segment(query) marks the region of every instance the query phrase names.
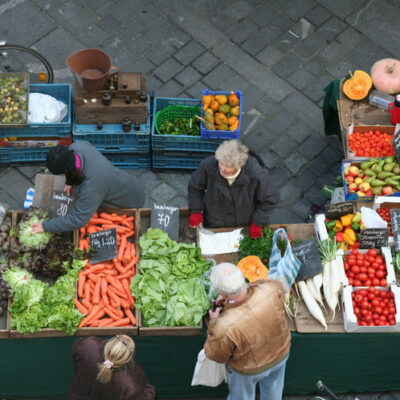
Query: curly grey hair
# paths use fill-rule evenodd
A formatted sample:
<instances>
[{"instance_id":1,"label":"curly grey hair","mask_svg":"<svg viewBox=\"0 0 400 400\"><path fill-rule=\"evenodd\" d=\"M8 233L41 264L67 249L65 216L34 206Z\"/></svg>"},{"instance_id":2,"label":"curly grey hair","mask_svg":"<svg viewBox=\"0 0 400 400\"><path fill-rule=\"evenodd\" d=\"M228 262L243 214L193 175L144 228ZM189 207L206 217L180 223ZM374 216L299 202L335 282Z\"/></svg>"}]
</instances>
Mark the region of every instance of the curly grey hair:
<instances>
[{"instance_id":1,"label":"curly grey hair","mask_svg":"<svg viewBox=\"0 0 400 400\"><path fill-rule=\"evenodd\" d=\"M238 169L243 167L246 163L248 158L248 154L249 150L247 146L243 144L238 140L228 140L220 144L215 153L215 156L217 160L227 166L232 166Z\"/></svg>"},{"instance_id":2,"label":"curly grey hair","mask_svg":"<svg viewBox=\"0 0 400 400\"><path fill-rule=\"evenodd\" d=\"M229 296L234 296L240 293L247 285L244 277L240 269L234 264L225 262L216 265L211 269L210 280L212 285L214 289L219 291Z\"/></svg>"}]
</instances>

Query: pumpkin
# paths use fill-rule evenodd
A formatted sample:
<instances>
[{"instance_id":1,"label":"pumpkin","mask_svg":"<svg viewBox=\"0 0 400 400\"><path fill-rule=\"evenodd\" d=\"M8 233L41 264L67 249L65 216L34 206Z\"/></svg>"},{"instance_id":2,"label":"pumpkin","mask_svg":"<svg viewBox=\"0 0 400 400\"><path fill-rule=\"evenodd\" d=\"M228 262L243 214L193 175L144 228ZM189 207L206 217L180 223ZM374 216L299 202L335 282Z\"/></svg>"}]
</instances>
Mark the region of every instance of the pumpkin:
<instances>
[{"instance_id":1,"label":"pumpkin","mask_svg":"<svg viewBox=\"0 0 400 400\"><path fill-rule=\"evenodd\" d=\"M361 70L355 70L353 74L350 71L350 78L345 81L343 86L343 90L346 96L352 100L360 100L364 99L367 95L372 86L372 81L371 76L367 73Z\"/></svg>"},{"instance_id":2,"label":"pumpkin","mask_svg":"<svg viewBox=\"0 0 400 400\"><path fill-rule=\"evenodd\" d=\"M258 256L252 256L254 255L245 257L238 262L237 266L242 272L244 276L249 282L253 282L262 279L266 279L268 274L268 268L263 264Z\"/></svg>"},{"instance_id":3,"label":"pumpkin","mask_svg":"<svg viewBox=\"0 0 400 400\"><path fill-rule=\"evenodd\" d=\"M400 93L400 61L395 59L382 59L378 61L372 66L371 71L371 75L373 83L376 89L389 94L395 94Z\"/></svg>"}]
</instances>

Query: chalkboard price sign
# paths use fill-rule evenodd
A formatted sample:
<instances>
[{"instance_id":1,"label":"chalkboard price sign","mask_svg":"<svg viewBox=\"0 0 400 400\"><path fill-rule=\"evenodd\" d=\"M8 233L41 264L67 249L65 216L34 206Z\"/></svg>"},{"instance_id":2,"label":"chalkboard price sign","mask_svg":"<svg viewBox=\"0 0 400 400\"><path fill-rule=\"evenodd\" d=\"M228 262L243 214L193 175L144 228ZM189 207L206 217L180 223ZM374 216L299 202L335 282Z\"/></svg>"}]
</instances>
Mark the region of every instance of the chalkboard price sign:
<instances>
[{"instance_id":1,"label":"chalkboard price sign","mask_svg":"<svg viewBox=\"0 0 400 400\"><path fill-rule=\"evenodd\" d=\"M112 259L116 257L118 249L117 244L116 227L111 229L109 229L93 233L89 235L90 245L94 250L94 255L90 258L90 263L94 264Z\"/></svg>"},{"instance_id":2,"label":"chalkboard price sign","mask_svg":"<svg viewBox=\"0 0 400 400\"><path fill-rule=\"evenodd\" d=\"M394 244L395 250L396 252L400 252L400 209L390 209L390 217L392 229L394 240Z\"/></svg>"},{"instance_id":3,"label":"chalkboard price sign","mask_svg":"<svg viewBox=\"0 0 400 400\"><path fill-rule=\"evenodd\" d=\"M342 216L348 214L353 214L355 209L355 202L353 201L347 201L349 202L344 202L332 204L327 204L325 207L325 214L326 218L333 219L338 219Z\"/></svg>"},{"instance_id":4,"label":"chalkboard price sign","mask_svg":"<svg viewBox=\"0 0 400 400\"><path fill-rule=\"evenodd\" d=\"M171 205L154 203L152 207L151 214L151 227L160 229L168 233L169 237L173 240L177 241L179 232L179 208Z\"/></svg>"},{"instance_id":5,"label":"chalkboard price sign","mask_svg":"<svg viewBox=\"0 0 400 400\"><path fill-rule=\"evenodd\" d=\"M359 249L368 249L373 248L377 249L388 245L389 228L367 228L361 230L360 235L360 240Z\"/></svg>"},{"instance_id":6,"label":"chalkboard price sign","mask_svg":"<svg viewBox=\"0 0 400 400\"><path fill-rule=\"evenodd\" d=\"M9 205L5 203L0 202L0 224L2 223L6 215L7 211L9 207Z\"/></svg>"},{"instance_id":7,"label":"chalkboard price sign","mask_svg":"<svg viewBox=\"0 0 400 400\"><path fill-rule=\"evenodd\" d=\"M66 192L62 191L56 191L52 190L50 199L48 211L50 218L57 217L62 217L66 215L74 208L75 204L75 200L74 196L68 196Z\"/></svg>"},{"instance_id":8,"label":"chalkboard price sign","mask_svg":"<svg viewBox=\"0 0 400 400\"><path fill-rule=\"evenodd\" d=\"M312 238L300 244L293 246L293 252L296 257L301 261L302 266L301 266L297 276L296 281L301 281L307 279L316 275L322 272L322 265L319 251L318 242L316 238Z\"/></svg>"}]
</instances>

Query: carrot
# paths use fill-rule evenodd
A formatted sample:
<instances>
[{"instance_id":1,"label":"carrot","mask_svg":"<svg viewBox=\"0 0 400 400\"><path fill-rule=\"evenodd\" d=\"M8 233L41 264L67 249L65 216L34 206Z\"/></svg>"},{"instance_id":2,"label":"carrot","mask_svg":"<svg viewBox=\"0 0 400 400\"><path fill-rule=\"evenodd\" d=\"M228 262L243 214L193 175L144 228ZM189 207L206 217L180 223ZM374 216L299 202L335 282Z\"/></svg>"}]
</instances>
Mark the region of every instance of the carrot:
<instances>
[{"instance_id":1,"label":"carrot","mask_svg":"<svg viewBox=\"0 0 400 400\"><path fill-rule=\"evenodd\" d=\"M106 275L117 275L118 273L117 271L113 270L107 270L103 271L103 274Z\"/></svg>"},{"instance_id":2,"label":"carrot","mask_svg":"<svg viewBox=\"0 0 400 400\"><path fill-rule=\"evenodd\" d=\"M127 227L128 227L128 228L133 230L134 228L133 222L132 224L130 221L124 220L123 219L122 224Z\"/></svg>"},{"instance_id":3,"label":"carrot","mask_svg":"<svg viewBox=\"0 0 400 400\"><path fill-rule=\"evenodd\" d=\"M82 250L86 250L88 247L88 245L86 239L80 239L78 243L78 247Z\"/></svg>"},{"instance_id":4,"label":"carrot","mask_svg":"<svg viewBox=\"0 0 400 400\"><path fill-rule=\"evenodd\" d=\"M132 257L131 261L124 267L124 269L123 273L126 273L127 272L134 267L137 261L137 258L136 257Z\"/></svg>"},{"instance_id":5,"label":"carrot","mask_svg":"<svg viewBox=\"0 0 400 400\"><path fill-rule=\"evenodd\" d=\"M81 320L79 327L80 328L87 325L88 323L92 321L99 311L99 306L97 305L95 305L87 316Z\"/></svg>"},{"instance_id":6,"label":"carrot","mask_svg":"<svg viewBox=\"0 0 400 400\"><path fill-rule=\"evenodd\" d=\"M86 307L89 312L93 307L92 303L90 303L87 299L83 298L81 301L82 304Z\"/></svg>"},{"instance_id":7,"label":"carrot","mask_svg":"<svg viewBox=\"0 0 400 400\"><path fill-rule=\"evenodd\" d=\"M118 305L117 306L118 308L121 304L121 301L119 296L115 294L115 292L110 289L112 288L109 288L107 293L109 297L111 302L113 302Z\"/></svg>"},{"instance_id":8,"label":"carrot","mask_svg":"<svg viewBox=\"0 0 400 400\"><path fill-rule=\"evenodd\" d=\"M86 279L86 276L82 273L80 271L78 279L78 297L81 298L83 297L84 287Z\"/></svg>"},{"instance_id":9,"label":"carrot","mask_svg":"<svg viewBox=\"0 0 400 400\"><path fill-rule=\"evenodd\" d=\"M109 224L110 222L110 221L105 219L96 217L92 217L89 221L88 225L97 224Z\"/></svg>"},{"instance_id":10,"label":"carrot","mask_svg":"<svg viewBox=\"0 0 400 400\"><path fill-rule=\"evenodd\" d=\"M102 293L102 299L104 300L104 304L107 305L111 304L110 303L109 298L107 294L108 293Z\"/></svg>"},{"instance_id":11,"label":"carrot","mask_svg":"<svg viewBox=\"0 0 400 400\"><path fill-rule=\"evenodd\" d=\"M103 319L99 320L97 326L99 327L103 327L107 325L109 323L111 323L115 320L111 318L101 318Z\"/></svg>"},{"instance_id":12,"label":"carrot","mask_svg":"<svg viewBox=\"0 0 400 400\"><path fill-rule=\"evenodd\" d=\"M85 300L86 300L90 303L91 303L90 299L91 297L91 293L89 281L86 281L85 285L84 286L85 290L84 288L84 296Z\"/></svg>"},{"instance_id":13,"label":"carrot","mask_svg":"<svg viewBox=\"0 0 400 400\"><path fill-rule=\"evenodd\" d=\"M105 306L104 309L109 316L110 317L114 319L114 320L118 320L122 318L123 316L123 314L121 310L117 309L115 309L109 306Z\"/></svg>"},{"instance_id":14,"label":"carrot","mask_svg":"<svg viewBox=\"0 0 400 400\"><path fill-rule=\"evenodd\" d=\"M112 291L113 293L114 294L120 298L126 298L126 294L123 288L120 290L116 289L114 286L110 285L108 288L108 291Z\"/></svg>"},{"instance_id":15,"label":"carrot","mask_svg":"<svg viewBox=\"0 0 400 400\"><path fill-rule=\"evenodd\" d=\"M124 217L122 216L117 215L115 216L108 214L104 213L100 213L100 217L104 219L106 219L112 222L117 222L122 223L124 221Z\"/></svg>"},{"instance_id":16,"label":"carrot","mask_svg":"<svg viewBox=\"0 0 400 400\"><path fill-rule=\"evenodd\" d=\"M126 221L130 221L133 222L134 220L134 216L130 216L125 218Z\"/></svg>"},{"instance_id":17,"label":"carrot","mask_svg":"<svg viewBox=\"0 0 400 400\"><path fill-rule=\"evenodd\" d=\"M122 285L127 296L129 298L131 295L130 287L128 279L125 278L121 280Z\"/></svg>"},{"instance_id":18,"label":"carrot","mask_svg":"<svg viewBox=\"0 0 400 400\"><path fill-rule=\"evenodd\" d=\"M113 309L118 309L119 306L120 308L120 304L116 302L111 298L109 298L110 304L110 305L112 308Z\"/></svg>"},{"instance_id":19,"label":"carrot","mask_svg":"<svg viewBox=\"0 0 400 400\"><path fill-rule=\"evenodd\" d=\"M116 279L121 280L127 278L128 278L134 275L135 271L131 269L130 271L125 272L125 273L120 275L116 277Z\"/></svg>"},{"instance_id":20,"label":"carrot","mask_svg":"<svg viewBox=\"0 0 400 400\"><path fill-rule=\"evenodd\" d=\"M105 326L106 327L113 327L128 326L130 325L130 321L129 318L123 318L117 321L112 322Z\"/></svg>"},{"instance_id":21,"label":"carrot","mask_svg":"<svg viewBox=\"0 0 400 400\"><path fill-rule=\"evenodd\" d=\"M83 239L86 233L86 227L81 227L79 231L80 231L80 239Z\"/></svg>"},{"instance_id":22,"label":"carrot","mask_svg":"<svg viewBox=\"0 0 400 400\"><path fill-rule=\"evenodd\" d=\"M86 315L88 313L88 309L81 304L78 299L74 298L73 300L77 309L81 312L81 313Z\"/></svg>"},{"instance_id":23,"label":"carrot","mask_svg":"<svg viewBox=\"0 0 400 400\"><path fill-rule=\"evenodd\" d=\"M119 261L115 261L117 262L114 262L114 265L116 269L117 269L120 274L123 274L125 272L125 268L123 267L122 266L120 262Z\"/></svg>"},{"instance_id":24,"label":"carrot","mask_svg":"<svg viewBox=\"0 0 400 400\"><path fill-rule=\"evenodd\" d=\"M88 325L95 322L98 322L106 313L104 309L99 309L97 313L92 316L92 318L88 319L90 320L86 322L86 325Z\"/></svg>"},{"instance_id":25,"label":"carrot","mask_svg":"<svg viewBox=\"0 0 400 400\"><path fill-rule=\"evenodd\" d=\"M88 225L87 232L89 234L91 234L97 232L97 228L95 226L91 225L89 227Z\"/></svg>"},{"instance_id":26,"label":"carrot","mask_svg":"<svg viewBox=\"0 0 400 400\"><path fill-rule=\"evenodd\" d=\"M96 283L98 282L100 273L99 275L97 275L93 273L90 273L87 275L90 280Z\"/></svg>"},{"instance_id":27,"label":"carrot","mask_svg":"<svg viewBox=\"0 0 400 400\"><path fill-rule=\"evenodd\" d=\"M120 282L115 278L111 276L106 276L106 280L113 286L117 288L118 290L123 292L123 288Z\"/></svg>"},{"instance_id":28,"label":"carrot","mask_svg":"<svg viewBox=\"0 0 400 400\"><path fill-rule=\"evenodd\" d=\"M102 279L100 277L96 283L93 294L92 302L95 304L98 304L100 301L100 297L101 283Z\"/></svg>"},{"instance_id":29,"label":"carrot","mask_svg":"<svg viewBox=\"0 0 400 400\"><path fill-rule=\"evenodd\" d=\"M94 272L103 270L106 266L104 263L99 263L97 264L92 265L88 268L86 268L83 270L83 274L87 275Z\"/></svg>"},{"instance_id":30,"label":"carrot","mask_svg":"<svg viewBox=\"0 0 400 400\"><path fill-rule=\"evenodd\" d=\"M129 308L125 308L124 310L125 314L129 319L131 323L135 326L136 324L136 319L132 312Z\"/></svg>"},{"instance_id":31,"label":"carrot","mask_svg":"<svg viewBox=\"0 0 400 400\"><path fill-rule=\"evenodd\" d=\"M127 240L126 236L122 236L121 241L121 243L118 249L118 253L117 258L121 263L124 255L127 244Z\"/></svg>"}]
</instances>

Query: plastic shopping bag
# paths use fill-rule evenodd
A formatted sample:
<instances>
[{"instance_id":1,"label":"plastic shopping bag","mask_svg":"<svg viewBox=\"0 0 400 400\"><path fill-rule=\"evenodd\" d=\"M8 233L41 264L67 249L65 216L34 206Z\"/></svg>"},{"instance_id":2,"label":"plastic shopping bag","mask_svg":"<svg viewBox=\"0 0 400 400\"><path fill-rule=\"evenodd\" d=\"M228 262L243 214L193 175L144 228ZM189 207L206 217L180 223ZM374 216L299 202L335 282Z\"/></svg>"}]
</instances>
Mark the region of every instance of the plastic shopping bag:
<instances>
[{"instance_id":1,"label":"plastic shopping bag","mask_svg":"<svg viewBox=\"0 0 400 400\"><path fill-rule=\"evenodd\" d=\"M215 362L209 359L206 355L204 349L199 352L191 384L192 386L199 385L215 387L222 383L223 381L227 382L227 377L225 368L225 364Z\"/></svg>"},{"instance_id":2,"label":"plastic shopping bag","mask_svg":"<svg viewBox=\"0 0 400 400\"><path fill-rule=\"evenodd\" d=\"M369 228L387 228L388 225L386 221L384 221L382 217L374 210L370 208L365 207L361 207L361 220L366 227Z\"/></svg>"},{"instance_id":3,"label":"plastic shopping bag","mask_svg":"<svg viewBox=\"0 0 400 400\"><path fill-rule=\"evenodd\" d=\"M285 230L282 228L276 230L273 237L273 243L272 250L269 262L269 269L268 278L280 281L283 285L285 293L289 291L296 278L296 277L301 266L300 260L293 254L292 249ZM286 241L286 247L285 254L281 257L281 252L277 244L277 239L279 238Z\"/></svg>"}]
</instances>

